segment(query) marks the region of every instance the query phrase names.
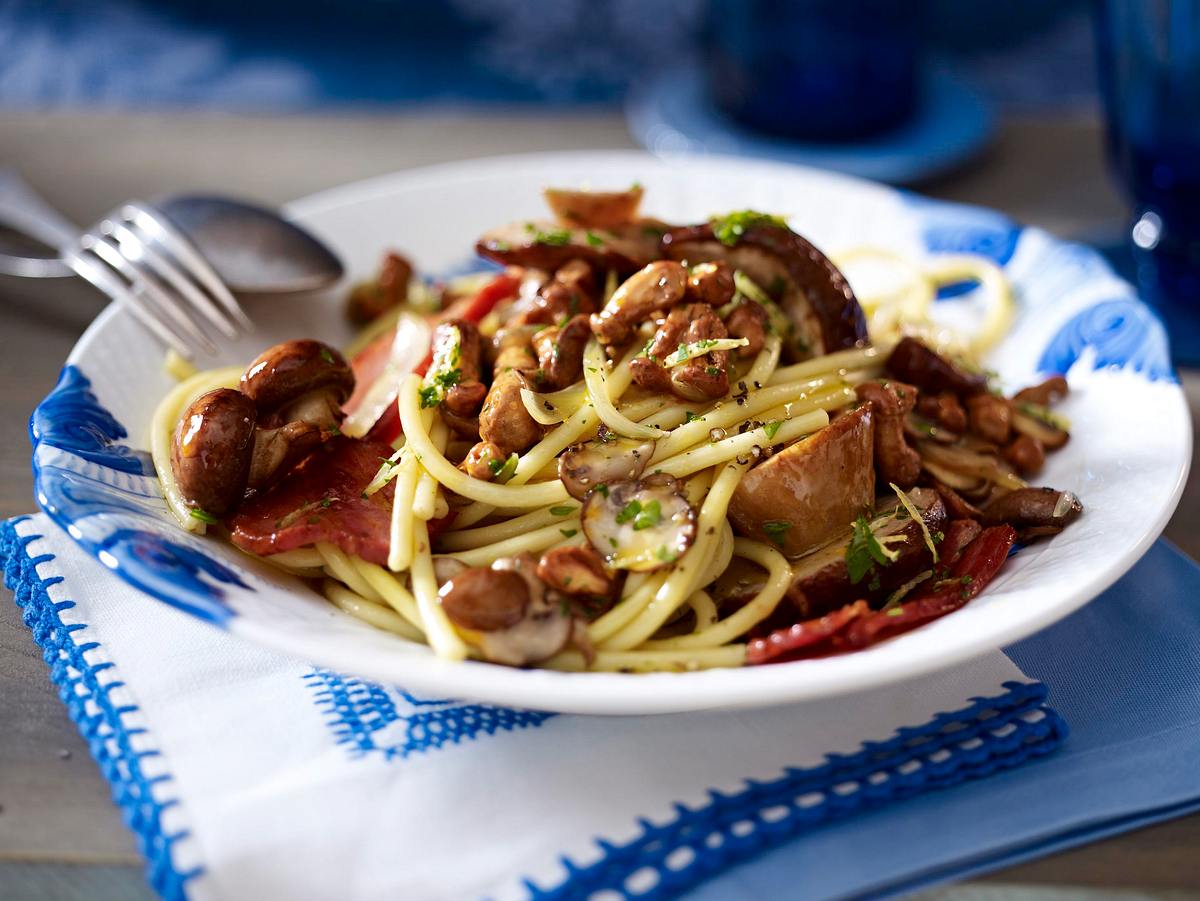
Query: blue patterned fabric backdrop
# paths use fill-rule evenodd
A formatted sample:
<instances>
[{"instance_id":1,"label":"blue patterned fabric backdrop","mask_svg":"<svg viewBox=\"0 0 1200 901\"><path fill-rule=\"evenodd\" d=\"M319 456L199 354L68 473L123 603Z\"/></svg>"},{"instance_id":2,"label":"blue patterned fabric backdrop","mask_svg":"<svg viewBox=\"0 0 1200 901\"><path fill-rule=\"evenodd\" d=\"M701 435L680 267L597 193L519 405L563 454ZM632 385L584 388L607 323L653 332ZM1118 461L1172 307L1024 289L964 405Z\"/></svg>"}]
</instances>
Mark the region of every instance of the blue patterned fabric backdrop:
<instances>
[{"instance_id":1,"label":"blue patterned fabric backdrop","mask_svg":"<svg viewBox=\"0 0 1200 901\"><path fill-rule=\"evenodd\" d=\"M459 0L309 0L242 2L227 0L0 0L0 106L35 108L70 105L140 106L191 105L290 111L314 106L460 101L483 103L615 103L633 85L663 66L688 60L696 51L706 0ZM929 0L928 42L934 51L957 56L996 101L1018 107L1088 103L1094 94L1090 34L1083 0L1013 0L994 12L978 5Z\"/></svg>"}]
</instances>

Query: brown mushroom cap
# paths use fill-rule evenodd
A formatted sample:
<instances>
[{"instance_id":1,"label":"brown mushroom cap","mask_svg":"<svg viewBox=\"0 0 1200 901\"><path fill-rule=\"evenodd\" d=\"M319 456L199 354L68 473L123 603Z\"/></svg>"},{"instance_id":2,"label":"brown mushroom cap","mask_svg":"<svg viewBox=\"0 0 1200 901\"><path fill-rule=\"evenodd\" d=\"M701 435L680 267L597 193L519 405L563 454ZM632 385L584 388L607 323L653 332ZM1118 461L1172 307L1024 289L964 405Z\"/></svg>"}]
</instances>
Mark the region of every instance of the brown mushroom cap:
<instances>
[{"instance_id":1,"label":"brown mushroom cap","mask_svg":"<svg viewBox=\"0 0 1200 901\"><path fill-rule=\"evenodd\" d=\"M847 280L838 268L809 241L784 226L762 223L747 226L732 247L717 240L712 222L669 230L662 238L663 252L671 259L687 259L690 264L712 260L724 260L752 276L764 263L781 267L790 282L779 301L781 306L803 335L807 330L805 321L811 316L819 327L820 344L810 350L815 355L863 345L868 338L865 316Z\"/></svg>"},{"instance_id":2,"label":"brown mushroom cap","mask_svg":"<svg viewBox=\"0 0 1200 901\"><path fill-rule=\"evenodd\" d=\"M255 403L260 414L266 415L310 392L320 389L327 389L334 393L340 406L348 398L354 387L354 374L340 353L322 342L308 339L282 342L267 349L251 363L241 378L241 391Z\"/></svg>"},{"instance_id":3,"label":"brown mushroom cap","mask_svg":"<svg viewBox=\"0 0 1200 901\"><path fill-rule=\"evenodd\" d=\"M487 568L472 568L457 574L442 586L440 593L442 607L450 620L459 627L482 632L493 632L514 626L521 621L530 602L530 593L525 579L517 572Z\"/></svg>"},{"instance_id":4,"label":"brown mushroom cap","mask_svg":"<svg viewBox=\"0 0 1200 901\"><path fill-rule=\"evenodd\" d=\"M218 388L198 397L186 409L174 433L171 452L171 465L180 491L190 505L214 516L223 516L233 510L241 500L246 486L251 463L257 412L254 402L236 389Z\"/></svg>"}]
</instances>

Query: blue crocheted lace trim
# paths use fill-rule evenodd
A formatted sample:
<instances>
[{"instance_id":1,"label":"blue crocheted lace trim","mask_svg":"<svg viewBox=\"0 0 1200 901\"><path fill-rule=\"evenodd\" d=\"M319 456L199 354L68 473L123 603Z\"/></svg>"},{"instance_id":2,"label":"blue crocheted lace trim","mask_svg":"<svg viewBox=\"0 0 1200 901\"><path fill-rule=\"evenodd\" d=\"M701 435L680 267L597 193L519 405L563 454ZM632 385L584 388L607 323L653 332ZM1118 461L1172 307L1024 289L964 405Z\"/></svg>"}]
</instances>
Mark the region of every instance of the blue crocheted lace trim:
<instances>
[{"instance_id":1,"label":"blue crocheted lace trim","mask_svg":"<svg viewBox=\"0 0 1200 901\"><path fill-rule=\"evenodd\" d=\"M314 693L314 699L326 714L326 720L338 743L347 746L356 757L379 754L388 760L404 760L414 754L430 752L500 732L540 726L555 714L520 710L448 700L418 698L400 689L388 689L381 685L323 669L315 669L303 677Z\"/></svg>"},{"instance_id":2,"label":"blue crocheted lace trim","mask_svg":"<svg viewBox=\"0 0 1200 901\"><path fill-rule=\"evenodd\" d=\"M597 838L601 858L583 867L567 858L561 859L568 875L559 885L545 889L526 879L525 884L533 899L588 899L595 895L644 901L672 898L729 867L745 861L819 825L889 803L1013 767L1058 749L1067 736L1067 725L1057 713L1044 705L1046 687L1039 683L1008 682L1003 696L975 699L964 709L937 715L925 725L902 729L886 741L865 743L855 754L829 756L820 767L787 770L781 777L768 781L747 780L745 789L732 793L710 791L710 801L693 809L678 803L674 819L661 825L640 819L641 835L623 845Z\"/></svg>"},{"instance_id":3,"label":"blue crocheted lace trim","mask_svg":"<svg viewBox=\"0 0 1200 901\"><path fill-rule=\"evenodd\" d=\"M167 901L183 901L186 897L186 883L202 871L200 867L181 871L173 865L171 846L190 834L186 831L168 832L163 822L163 812L179 803L176 799L162 800L161 784L173 778L168 774L146 776L141 761L160 753L147 747L147 730L127 724L126 718L139 708L132 705L118 705L110 696L110 691L123 685L110 671L102 680L101 673L114 667L111 662L92 664L86 655L100 646L98 642L80 640L86 624L65 624L59 613L74 606L73 600L52 601L48 589L62 581L61 577L41 578L36 567L54 559L54 554L32 555L27 545L43 537L38 534L19 536L16 526L29 518L22 517L0 524L0 558L4 565L4 583L14 594L24 622L43 651L43 657L50 668L50 678L111 788L114 802L120 807L126 825L133 831L141 854L147 860L146 877L151 887ZM139 749L132 747L136 735Z\"/></svg>"}]
</instances>

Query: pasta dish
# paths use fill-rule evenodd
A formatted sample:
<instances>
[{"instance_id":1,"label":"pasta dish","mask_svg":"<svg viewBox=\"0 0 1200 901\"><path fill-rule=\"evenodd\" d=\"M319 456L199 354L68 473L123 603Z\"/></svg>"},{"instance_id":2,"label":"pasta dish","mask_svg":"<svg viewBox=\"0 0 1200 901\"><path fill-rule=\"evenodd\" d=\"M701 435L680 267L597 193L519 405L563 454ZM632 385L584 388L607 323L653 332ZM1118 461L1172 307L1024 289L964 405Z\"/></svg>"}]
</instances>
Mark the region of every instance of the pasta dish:
<instances>
[{"instance_id":1,"label":"pasta dish","mask_svg":"<svg viewBox=\"0 0 1200 901\"><path fill-rule=\"evenodd\" d=\"M1007 396L977 361L1005 331L1011 312L1004 275L984 260L941 260L939 272L904 263L905 282L889 293L857 296L846 276L870 249L831 259L776 216L745 210L680 227L641 214L642 187L619 191L546 190L552 218L503 225L479 237L475 251L496 268L439 284L418 277L405 257L389 252L375 278L352 287L346 311L363 331L342 350L314 338L275 344L247 366L197 372L174 359L180 382L160 403L153 421L152 449L164 496L183 529L215 536L313 585L337 608L452 661L473 658L504 665L636 672L754 665L856 651L958 610L987 586L1016 545L1058 533L1083 512L1075 495L1031 484L1050 452L1069 440L1069 424L1050 407L1068 391L1061 374ZM929 312L938 284L965 278L984 283L991 299L974 334L941 328Z\"/></svg>"}]
</instances>

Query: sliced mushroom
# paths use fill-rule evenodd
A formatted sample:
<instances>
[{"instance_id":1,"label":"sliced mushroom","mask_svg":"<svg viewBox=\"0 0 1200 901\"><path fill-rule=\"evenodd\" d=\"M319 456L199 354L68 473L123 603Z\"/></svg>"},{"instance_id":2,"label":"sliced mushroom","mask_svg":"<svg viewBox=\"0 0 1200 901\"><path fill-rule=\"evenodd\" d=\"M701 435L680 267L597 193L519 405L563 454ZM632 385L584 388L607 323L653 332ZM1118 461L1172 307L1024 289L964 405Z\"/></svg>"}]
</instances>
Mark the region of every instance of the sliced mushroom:
<instances>
[{"instance_id":1,"label":"sliced mushroom","mask_svg":"<svg viewBox=\"0 0 1200 901\"><path fill-rule=\"evenodd\" d=\"M175 431L172 443L171 464L179 490L191 506L218 518L232 511L242 499L250 469L257 414L254 402L235 389L219 388L201 395L187 407Z\"/></svg>"},{"instance_id":2,"label":"sliced mushroom","mask_svg":"<svg viewBox=\"0 0 1200 901\"><path fill-rule=\"evenodd\" d=\"M474 567L457 574L442 586L439 593L443 610L455 625L464 629L487 632L510 628L521 621L530 602L529 590L525 580L516 572Z\"/></svg>"},{"instance_id":3,"label":"sliced mushroom","mask_svg":"<svg viewBox=\"0 0 1200 901\"><path fill-rule=\"evenodd\" d=\"M1005 493L983 507L984 525L995 525L1007 523L1017 528L1022 538L1056 534L1080 516L1083 511L1082 503L1074 493L1054 489L1029 487Z\"/></svg>"},{"instance_id":4,"label":"sliced mushroom","mask_svg":"<svg viewBox=\"0 0 1200 901\"><path fill-rule=\"evenodd\" d=\"M1045 448L1038 439L1026 434L1018 434L1003 450L1003 456L1011 464L1025 477L1033 476L1040 472L1045 462Z\"/></svg>"},{"instance_id":5,"label":"sliced mushroom","mask_svg":"<svg viewBox=\"0 0 1200 901\"><path fill-rule=\"evenodd\" d=\"M930 348L921 341L910 336L902 339L893 350L886 364L887 371L896 377L932 394L950 390L962 398L987 391L987 381L984 375L968 371Z\"/></svg>"},{"instance_id":6,"label":"sliced mushroom","mask_svg":"<svg viewBox=\"0 0 1200 901\"><path fill-rule=\"evenodd\" d=\"M535 334L532 341L532 346L539 359L539 367L530 378L538 392L553 391L569 386L578 380L582 372L582 361L584 348L591 335L587 316L580 314L570 319L562 325L545 328Z\"/></svg>"},{"instance_id":7,"label":"sliced mushroom","mask_svg":"<svg viewBox=\"0 0 1200 901\"><path fill-rule=\"evenodd\" d=\"M987 393L979 393L965 399L972 432L987 441L997 445L1003 445L1008 441L1011 431L1011 408L1009 402L1004 398Z\"/></svg>"},{"instance_id":8,"label":"sliced mushroom","mask_svg":"<svg viewBox=\"0 0 1200 901\"><path fill-rule=\"evenodd\" d=\"M445 383L442 404L444 410L460 418L469 418L477 414L488 390L480 380L482 360L482 337L474 323L461 319L454 319L439 324L433 331L431 371L440 376Z\"/></svg>"},{"instance_id":9,"label":"sliced mushroom","mask_svg":"<svg viewBox=\"0 0 1200 901\"><path fill-rule=\"evenodd\" d=\"M337 351L322 342L304 339L284 342L267 349L248 367L241 379L240 390L256 404L260 420L280 424L303 418L325 428L333 428L340 420L340 410L352 391L355 381L352 370Z\"/></svg>"},{"instance_id":10,"label":"sliced mushroom","mask_svg":"<svg viewBox=\"0 0 1200 901\"><path fill-rule=\"evenodd\" d=\"M957 434L965 432L968 425L968 416L957 396L953 392L945 391L935 394L925 394L918 397L915 412L939 425L943 430Z\"/></svg>"},{"instance_id":11,"label":"sliced mushroom","mask_svg":"<svg viewBox=\"0 0 1200 901\"><path fill-rule=\"evenodd\" d=\"M827 545L795 561L792 567L793 578L786 594L804 618L820 616L858 599L880 601L933 564L920 524L901 514L893 498L870 523L872 534L899 555L886 565L875 564L858 583L851 582L846 556L851 537L848 528ZM947 519L945 506L937 492L931 489L915 488L908 495L931 534L941 531Z\"/></svg>"},{"instance_id":12,"label":"sliced mushroom","mask_svg":"<svg viewBox=\"0 0 1200 901\"><path fill-rule=\"evenodd\" d=\"M644 192L640 184L623 191L597 191L545 188L543 195L555 217L563 224L571 227L606 228L627 224L637 218L638 211Z\"/></svg>"},{"instance_id":13,"label":"sliced mushroom","mask_svg":"<svg viewBox=\"0 0 1200 901\"><path fill-rule=\"evenodd\" d=\"M479 432L482 440L494 444L505 458L512 452L521 452L536 442L542 435L541 427L528 413L520 394L523 384L523 373L536 369L536 361L530 344L531 330L525 327L510 327L499 331L493 340L495 350L494 377L479 416Z\"/></svg>"},{"instance_id":14,"label":"sliced mushroom","mask_svg":"<svg viewBox=\"0 0 1200 901\"><path fill-rule=\"evenodd\" d=\"M865 316L846 279L833 263L812 244L786 227L759 216L741 229L731 245L718 240L713 223L673 229L662 236L663 253L672 259L685 260L692 264L708 261L726 261L735 269L742 271L763 289L777 295L778 302L795 328L789 348L791 357L802 359L864 344L868 338Z\"/></svg>"},{"instance_id":15,"label":"sliced mushroom","mask_svg":"<svg viewBox=\"0 0 1200 901\"><path fill-rule=\"evenodd\" d=\"M658 475L647 479L622 481L598 486L587 495L582 512L582 526L588 540L611 568L638 571L652 571L672 564L690 548L696 536L696 511L691 507L677 482L671 477Z\"/></svg>"},{"instance_id":16,"label":"sliced mushroom","mask_svg":"<svg viewBox=\"0 0 1200 901\"><path fill-rule=\"evenodd\" d=\"M873 466L874 424L871 405L865 405L835 419L823 430L784 449L746 473L733 494L728 515L740 533L778 546L788 558L795 558L829 541L873 503L875 478Z\"/></svg>"},{"instance_id":17,"label":"sliced mushroom","mask_svg":"<svg viewBox=\"0 0 1200 901\"><path fill-rule=\"evenodd\" d=\"M659 258L659 238L664 228L651 220L642 220L597 230L580 227L565 228L552 221L527 221L515 222L486 232L476 243L476 253L505 265L515 265L553 271L574 260L582 260L601 270L614 270L622 274L629 274Z\"/></svg>"},{"instance_id":18,"label":"sliced mushroom","mask_svg":"<svg viewBox=\"0 0 1200 901\"><path fill-rule=\"evenodd\" d=\"M684 301L687 281L687 271L678 263L667 260L660 260L649 264L631 276L620 285L600 312L591 316L591 328L602 344L622 344L628 340L634 328L656 311L665 311Z\"/></svg>"},{"instance_id":19,"label":"sliced mushroom","mask_svg":"<svg viewBox=\"0 0 1200 901\"><path fill-rule=\"evenodd\" d=\"M605 432L599 439L570 446L558 459L558 475L570 496L583 501L590 490L600 485L640 479L654 452L656 442L617 438Z\"/></svg>"}]
</instances>

